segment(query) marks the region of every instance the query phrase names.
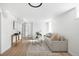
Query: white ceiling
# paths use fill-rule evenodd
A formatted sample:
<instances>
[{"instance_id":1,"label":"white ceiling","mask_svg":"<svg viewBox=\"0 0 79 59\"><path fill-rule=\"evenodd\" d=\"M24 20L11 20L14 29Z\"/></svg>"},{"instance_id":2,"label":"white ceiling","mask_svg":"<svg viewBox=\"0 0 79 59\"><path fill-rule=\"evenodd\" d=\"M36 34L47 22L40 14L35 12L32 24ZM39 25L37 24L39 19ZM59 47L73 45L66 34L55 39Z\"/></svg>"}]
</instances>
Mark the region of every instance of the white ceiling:
<instances>
[{"instance_id":1,"label":"white ceiling","mask_svg":"<svg viewBox=\"0 0 79 59\"><path fill-rule=\"evenodd\" d=\"M55 16L60 14L74 7L75 7L75 5L70 3L43 3L43 5L42 6L38 8L34 8L29 6L27 2L25 7L25 3L0 3L0 8L4 8L8 10L14 15L18 16L19 17L23 17L30 20L32 19L36 20L40 20L41 18L41 20L45 19L43 20L47 19L55 17Z\"/></svg>"}]
</instances>

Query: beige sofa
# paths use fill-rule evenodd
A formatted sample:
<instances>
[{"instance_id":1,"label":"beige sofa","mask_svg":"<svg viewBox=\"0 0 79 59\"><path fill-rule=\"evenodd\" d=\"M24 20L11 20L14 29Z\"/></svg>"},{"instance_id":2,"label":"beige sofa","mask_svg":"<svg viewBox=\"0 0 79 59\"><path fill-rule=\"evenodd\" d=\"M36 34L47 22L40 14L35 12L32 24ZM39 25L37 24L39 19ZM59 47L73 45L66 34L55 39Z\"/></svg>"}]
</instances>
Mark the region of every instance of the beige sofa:
<instances>
[{"instance_id":1,"label":"beige sofa","mask_svg":"<svg viewBox=\"0 0 79 59\"><path fill-rule=\"evenodd\" d=\"M50 39L49 37L45 37L45 42L48 47L51 51L68 51L68 41L62 37L57 36L58 34L57 35L53 35L53 36L52 40L50 36Z\"/></svg>"}]
</instances>

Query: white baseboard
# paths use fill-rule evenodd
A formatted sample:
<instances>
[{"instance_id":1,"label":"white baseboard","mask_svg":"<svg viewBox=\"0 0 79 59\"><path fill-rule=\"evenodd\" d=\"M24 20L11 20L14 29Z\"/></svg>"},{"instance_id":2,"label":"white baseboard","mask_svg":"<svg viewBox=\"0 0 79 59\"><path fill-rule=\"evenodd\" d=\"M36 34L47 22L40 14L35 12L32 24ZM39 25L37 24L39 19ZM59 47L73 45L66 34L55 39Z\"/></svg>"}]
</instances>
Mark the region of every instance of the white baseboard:
<instances>
[{"instance_id":1,"label":"white baseboard","mask_svg":"<svg viewBox=\"0 0 79 59\"><path fill-rule=\"evenodd\" d=\"M10 46L4 50L1 51L0 54L2 54L7 51L7 50L11 48L11 46Z\"/></svg>"}]
</instances>

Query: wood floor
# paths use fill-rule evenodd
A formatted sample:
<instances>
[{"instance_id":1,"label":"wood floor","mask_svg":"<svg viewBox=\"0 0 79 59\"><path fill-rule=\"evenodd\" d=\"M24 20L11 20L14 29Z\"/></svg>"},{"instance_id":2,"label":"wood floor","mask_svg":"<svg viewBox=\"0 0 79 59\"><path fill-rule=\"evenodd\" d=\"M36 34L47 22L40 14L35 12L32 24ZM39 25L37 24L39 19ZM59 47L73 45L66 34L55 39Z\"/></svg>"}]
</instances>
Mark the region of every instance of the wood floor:
<instances>
[{"instance_id":1,"label":"wood floor","mask_svg":"<svg viewBox=\"0 0 79 59\"><path fill-rule=\"evenodd\" d=\"M37 45L33 45L29 40L25 40L21 41L23 42L19 41L17 46L14 46L12 47L1 55L2 56L71 56L69 53L65 52L52 52L47 49L48 48L43 48L45 47L44 44L42 46L35 44ZM41 50L40 51L40 49L41 49ZM37 52L36 53L36 51L37 51Z\"/></svg>"}]
</instances>

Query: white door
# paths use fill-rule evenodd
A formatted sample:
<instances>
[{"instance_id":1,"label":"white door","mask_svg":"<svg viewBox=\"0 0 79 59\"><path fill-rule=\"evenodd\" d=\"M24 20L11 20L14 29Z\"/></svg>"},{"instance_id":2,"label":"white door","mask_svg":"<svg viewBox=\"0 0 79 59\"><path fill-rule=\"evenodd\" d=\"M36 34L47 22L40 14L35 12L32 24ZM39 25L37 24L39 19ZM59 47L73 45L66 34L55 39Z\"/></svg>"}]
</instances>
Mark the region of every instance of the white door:
<instances>
[{"instance_id":1,"label":"white door","mask_svg":"<svg viewBox=\"0 0 79 59\"><path fill-rule=\"evenodd\" d=\"M26 37L26 23L23 23L22 26L22 37Z\"/></svg>"}]
</instances>

